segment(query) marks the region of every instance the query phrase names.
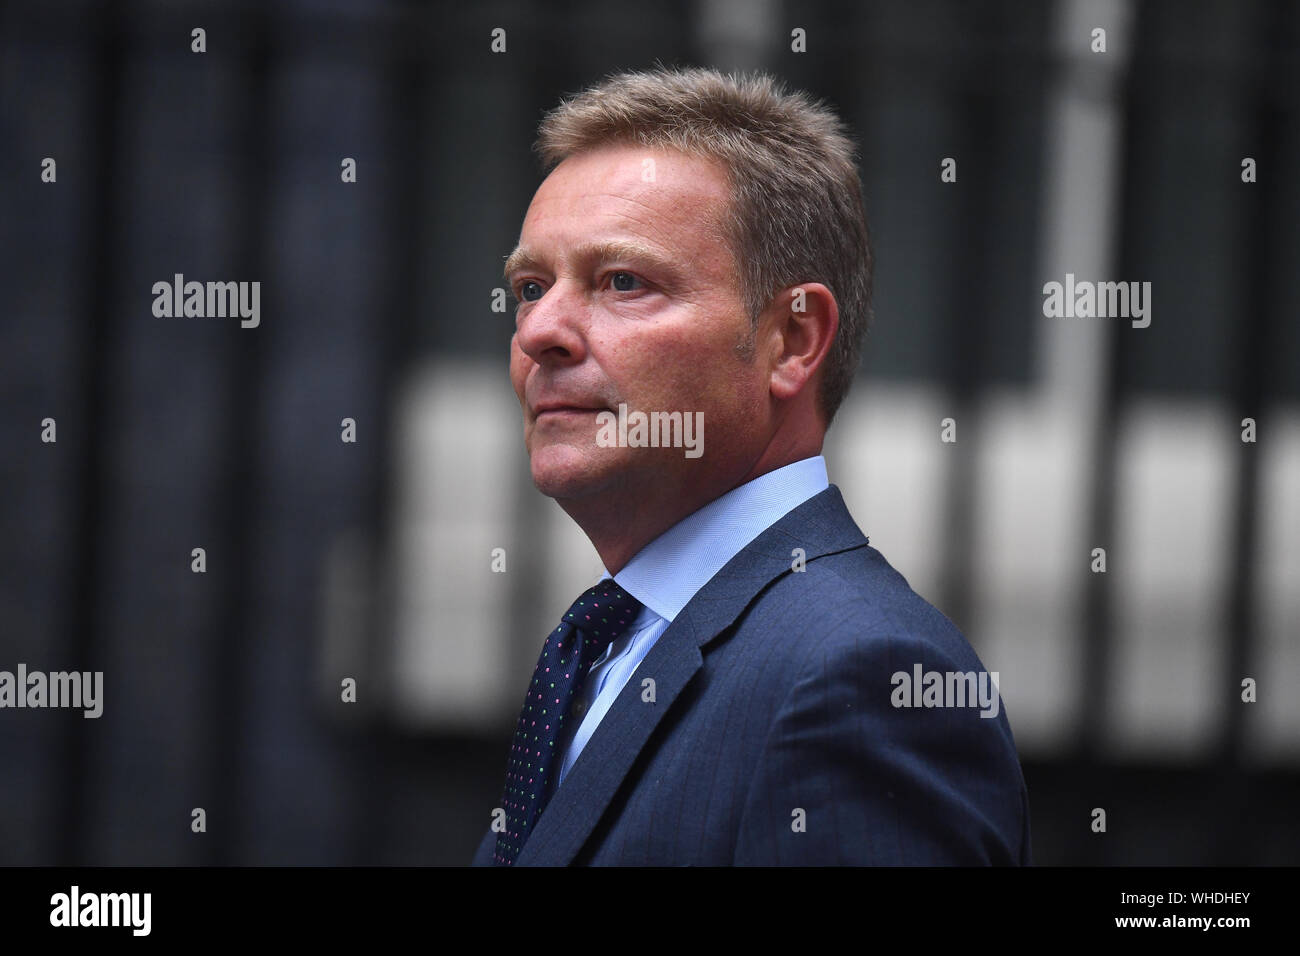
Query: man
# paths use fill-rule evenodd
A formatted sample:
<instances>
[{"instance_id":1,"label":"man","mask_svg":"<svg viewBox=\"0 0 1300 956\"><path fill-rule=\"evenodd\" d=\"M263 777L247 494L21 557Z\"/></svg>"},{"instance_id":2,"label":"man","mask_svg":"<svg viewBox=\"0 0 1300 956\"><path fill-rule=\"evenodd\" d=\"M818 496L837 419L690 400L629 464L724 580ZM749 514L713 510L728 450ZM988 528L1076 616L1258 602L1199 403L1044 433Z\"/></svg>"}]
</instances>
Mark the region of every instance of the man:
<instances>
[{"instance_id":1,"label":"man","mask_svg":"<svg viewBox=\"0 0 1300 956\"><path fill-rule=\"evenodd\" d=\"M871 256L852 147L831 111L760 76L734 78L704 69L617 75L552 110L541 126L538 148L550 172L534 196L505 272L518 303L510 366L535 485L559 503L591 540L609 574L573 604L546 641L516 726L502 802L474 858L478 865L1009 864L1030 862L1027 795L1005 712L942 694L990 678L963 636L872 549L826 476L822 439L853 378L869 313Z\"/></svg>"}]
</instances>

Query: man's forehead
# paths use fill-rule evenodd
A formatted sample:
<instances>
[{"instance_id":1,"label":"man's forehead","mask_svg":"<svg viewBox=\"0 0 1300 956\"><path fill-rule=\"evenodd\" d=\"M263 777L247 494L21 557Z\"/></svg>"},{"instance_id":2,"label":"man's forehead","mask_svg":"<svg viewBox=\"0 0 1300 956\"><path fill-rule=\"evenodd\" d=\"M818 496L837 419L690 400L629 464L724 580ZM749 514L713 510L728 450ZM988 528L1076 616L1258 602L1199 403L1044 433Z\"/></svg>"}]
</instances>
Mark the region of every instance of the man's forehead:
<instances>
[{"instance_id":1,"label":"man's forehead","mask_svg":"<svg viewBox=\"0 0 1300 956\"><path fill-rule=\"evenodd\" d=\"M715 214L730 200L727 177L717 162L671 150L621 145L577 153L561 162L540 185L530 204L525 221L540 214L551 215L570 213L617 216L624 213L634 216L651 209L658 217L677 218L711 211Z\"/></svg>"},{"instance_id":2,"label":"man's forehead","mask_svg":"<svg viewBox=\"0 0 1300 956\"><path fill-rule=\"evenodd\" d=\"M726 181L714 164L679 152L622 145L576 154L559 165L539 188L526 214L518 247L507 257L506 274L527 266L542 265L556 253L575 258L669 263L680 258L688 246L714 247L723 237L722 220L729 197Z\"/></svg>"}]
</instances>

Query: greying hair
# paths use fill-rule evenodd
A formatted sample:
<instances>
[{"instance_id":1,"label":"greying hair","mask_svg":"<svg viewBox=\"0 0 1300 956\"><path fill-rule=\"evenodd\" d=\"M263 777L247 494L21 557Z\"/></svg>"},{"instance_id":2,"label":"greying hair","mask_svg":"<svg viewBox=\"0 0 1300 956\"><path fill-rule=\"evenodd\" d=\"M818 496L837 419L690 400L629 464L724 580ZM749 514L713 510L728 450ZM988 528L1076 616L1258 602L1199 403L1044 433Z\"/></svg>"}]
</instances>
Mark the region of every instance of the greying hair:
<instances>
[{"instance_id":1,"label":"greying hair","mask_svg":"<svg viewBox=\"0 0 1300 956\"><path fill-rule=\"evenodd\" d=\"M779 290L804 282L821 282L831 290L839 309L839 330L824 365L819 402L828 427L854 379L871 313L871 251L853 145L842 122L828 106L799 92L786 92L774 78L760 73L726 75L712 69L669 69L662 66L650 71L618 73L561 103L543 118L535 147L548 171L570 155L617 142L676 151L721 162L732 190L725 225L753 335L761 313Z\"/></svg>"}]
</instances>

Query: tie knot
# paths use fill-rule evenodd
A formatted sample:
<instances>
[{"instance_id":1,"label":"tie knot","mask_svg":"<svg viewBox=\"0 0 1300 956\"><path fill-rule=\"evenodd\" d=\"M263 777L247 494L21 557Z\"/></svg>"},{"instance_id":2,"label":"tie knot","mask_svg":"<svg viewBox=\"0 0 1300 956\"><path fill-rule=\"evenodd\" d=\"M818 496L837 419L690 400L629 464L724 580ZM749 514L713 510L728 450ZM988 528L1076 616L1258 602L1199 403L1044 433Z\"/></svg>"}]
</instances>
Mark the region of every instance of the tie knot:
<instances>
[{"instance_id":1,"label":"tie knot","mask_svg":"<svg viewBox=\"0 0 1300 956\"><path fill-rule=\"evenodd\" d=\"M592 648L603 648L625 631L642 607L640 603L611 578L603 580L588 590L575 601L563 618L563 623L571 625L583 634L585 645Z\"/></svg>"}]
</instances>

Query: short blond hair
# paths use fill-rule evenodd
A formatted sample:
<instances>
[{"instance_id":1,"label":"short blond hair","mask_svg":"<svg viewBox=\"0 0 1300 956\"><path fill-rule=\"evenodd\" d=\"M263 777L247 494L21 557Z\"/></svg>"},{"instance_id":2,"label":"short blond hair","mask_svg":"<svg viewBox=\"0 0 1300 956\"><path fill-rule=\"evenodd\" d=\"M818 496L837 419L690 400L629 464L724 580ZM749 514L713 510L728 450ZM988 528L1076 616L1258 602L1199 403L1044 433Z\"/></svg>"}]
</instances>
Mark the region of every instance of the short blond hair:
<instances>
[{"instance_id":1,"label":"short blond hair","mask_svg":"<svg viewBox=\"0 0 1300 956\"><path fill-rule=\"evenodd\" d=\"M854 380L871 311L871 249L853 145L842 122L828 106L799 92L786 92L773 77L760 73L727 75L712 69L658 69L618 73L564 101L543 118L535 146L547 171L573 154L616 142L671 149L722 163L732 188L726 228L752 330L775 292L801 282L821 282L831 290L839 309L839 331L824 364L819 400L828 427Z\"/></svg>"}]
</instances>

